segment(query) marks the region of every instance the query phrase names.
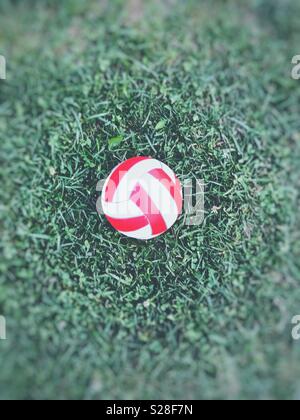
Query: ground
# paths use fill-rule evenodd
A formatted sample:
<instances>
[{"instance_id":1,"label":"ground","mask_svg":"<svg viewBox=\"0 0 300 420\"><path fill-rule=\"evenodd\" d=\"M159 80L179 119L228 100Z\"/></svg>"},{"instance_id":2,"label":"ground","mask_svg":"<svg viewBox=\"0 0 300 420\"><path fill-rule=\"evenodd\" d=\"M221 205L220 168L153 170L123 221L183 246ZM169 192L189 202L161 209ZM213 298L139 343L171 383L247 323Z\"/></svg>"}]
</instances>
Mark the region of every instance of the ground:
<instances>
[{"instance_id":1,"label":"ground","mask_svg":"<svg viewBox=\"0 0 300 420\"><path fill-rule=\"evenodd\" d=\"M298 0L200 1L192 0L146 1L0 1L0 52L7 60L7 81L0 80L1 238L0 282L0 313L7 319L7 341L0 341L0 398L59 399L230 398L300 398L300 343L291 339L291 318L300 312L299 176L300 172L300 81L291 79L292 57L299 53L299 30L300 6ZM138 242L119 236L96 211L97 181L106 177L117 163L135 155L150 155L170 165L182 180L193 177L205 180L205 222L200 226L185 226L184 215L169 233L151 242Z\"/></svg>"}]
</instances>

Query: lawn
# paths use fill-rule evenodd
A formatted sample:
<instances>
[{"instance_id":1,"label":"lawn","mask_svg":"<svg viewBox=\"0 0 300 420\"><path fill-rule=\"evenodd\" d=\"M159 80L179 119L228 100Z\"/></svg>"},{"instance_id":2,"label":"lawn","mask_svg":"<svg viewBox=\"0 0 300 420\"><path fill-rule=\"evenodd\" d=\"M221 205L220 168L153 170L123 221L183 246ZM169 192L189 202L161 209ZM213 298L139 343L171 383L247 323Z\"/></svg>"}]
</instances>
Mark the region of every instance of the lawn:
<instances>
[{"instance_id":1,"label":"lawn","mask_svg":"<svg viewBox=\"0 0 300 420\"><path fill-rule=\"evenodd\" d=\"M300 312L300 225L299 214L300 160L300 81L291 79L292 57L299 53L299 35L300 4L298 0L256 0L242 1L170 0L160 1L0 0L0 52L7 60L7 80L0 80L0 219L1 223L0 312L7 320L7 341L0 341L0 398L41 399L170 399L203 399L300 398L300 343L291 338L291 318ZM150 242L140 242L120 236L96 211L97 182L106 177L119 162L137 155L153 156L169 165L181 179L198 178L205 181L205 220L201 226L186 226L184 214L170 232Z\"/></svg>"}]
</instances>

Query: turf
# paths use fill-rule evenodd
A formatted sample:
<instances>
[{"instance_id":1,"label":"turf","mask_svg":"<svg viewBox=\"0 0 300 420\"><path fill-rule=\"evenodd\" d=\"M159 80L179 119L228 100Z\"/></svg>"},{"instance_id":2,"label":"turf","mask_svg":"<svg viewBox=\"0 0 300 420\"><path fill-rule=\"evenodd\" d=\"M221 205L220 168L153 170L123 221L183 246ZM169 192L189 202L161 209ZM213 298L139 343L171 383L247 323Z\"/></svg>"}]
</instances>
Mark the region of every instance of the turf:
<instances>
[{"instance_id":1,"label":"turf","mask_svg":"<svg viewBox=\"0 0 300 420\"><path fill-rule=\"evenodd\" d=\"M247 2L219 1L79 1L2 1L0 7L0 53L7 58L7 81L0 81L1 224L0 313L7 318L7 341L0 341L0 398L58 399L231 398L300 398L300 343L291 339L291 317L300 312L299 264L300 82L291 79L291 57L299 53L299 28L300 9L298 1L251 0ZM205 180L205 222L200 226L185 226L184 215L169 233L146 244L119 236L96 211L97 181L106 177L117 163L135 155L150 155L167 163L183 180L193 177Z\"/></svg>"}]
</instances>

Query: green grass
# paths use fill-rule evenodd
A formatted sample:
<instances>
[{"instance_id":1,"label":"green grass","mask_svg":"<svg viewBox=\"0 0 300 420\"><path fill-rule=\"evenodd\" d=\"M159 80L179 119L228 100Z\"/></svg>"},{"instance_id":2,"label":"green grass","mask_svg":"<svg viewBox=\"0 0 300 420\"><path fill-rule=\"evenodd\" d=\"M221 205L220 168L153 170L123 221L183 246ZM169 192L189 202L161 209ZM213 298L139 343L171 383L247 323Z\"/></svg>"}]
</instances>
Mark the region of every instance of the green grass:
<instances>
[{"instance_id":1,"label":"green grass","mask_svg":"<svg viewBox=\"0 0 300 420\"><path fill-rule=\"evenodd\" d=\"M300 343L291 340L291 317L300 312L299 265L300 83L290 78L292 56L299 53L299 2L262 0L244 2L222 1L190 1L140 2L85 2L73 0L60 1L0 1L0 53L7 57L7 81L0 81L1 235L0 286L0 315L6 315L8 341L0 341L0 398L134 398L300 398ZM183 216L169 233L151 242L138 242L122 237L96 214L97 181L106 177L118 162L136 155L151 155L170 165L182 180L192 177L205 179L205 223L196 227L185 226Z\"/></svg>"}]
</instances>

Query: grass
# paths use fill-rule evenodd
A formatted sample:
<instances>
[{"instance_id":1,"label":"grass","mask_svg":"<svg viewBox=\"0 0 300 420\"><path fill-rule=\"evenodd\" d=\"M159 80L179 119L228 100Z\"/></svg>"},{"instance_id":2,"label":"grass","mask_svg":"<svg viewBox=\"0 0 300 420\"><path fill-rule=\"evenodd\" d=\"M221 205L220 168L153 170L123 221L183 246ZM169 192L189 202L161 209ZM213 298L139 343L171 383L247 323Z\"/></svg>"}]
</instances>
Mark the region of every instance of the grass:
<instances>
[{"instance_id":1,"label":"grass","mask_svg":"<svg viewBox=\"0 0 300 420\"><path fill-rule=\"evenodd\" d=\"M276 2L267 0L240 2L208 1L106 2L66 0L63 6L57 1L2 1L0 7L0 53L7 57L7 81L0 81L1 234L0 287L0 314L6 316L8 340L0 342L0 398L61 399L133 398L198 398L300 398L299 366L300 344L291 340L291 317L300 312L299 222L300 104L299 82L291 79L291 57L298 53L300 9L297 1ZM117 162L136 155L151 155L167 163L183 179L193 177L205 180L205 223L196 227L185 226L183 216L169 233L149 243L138 242L121 237L96 212L96 181L106 177Z\"/></svg>"}]
</instances>

